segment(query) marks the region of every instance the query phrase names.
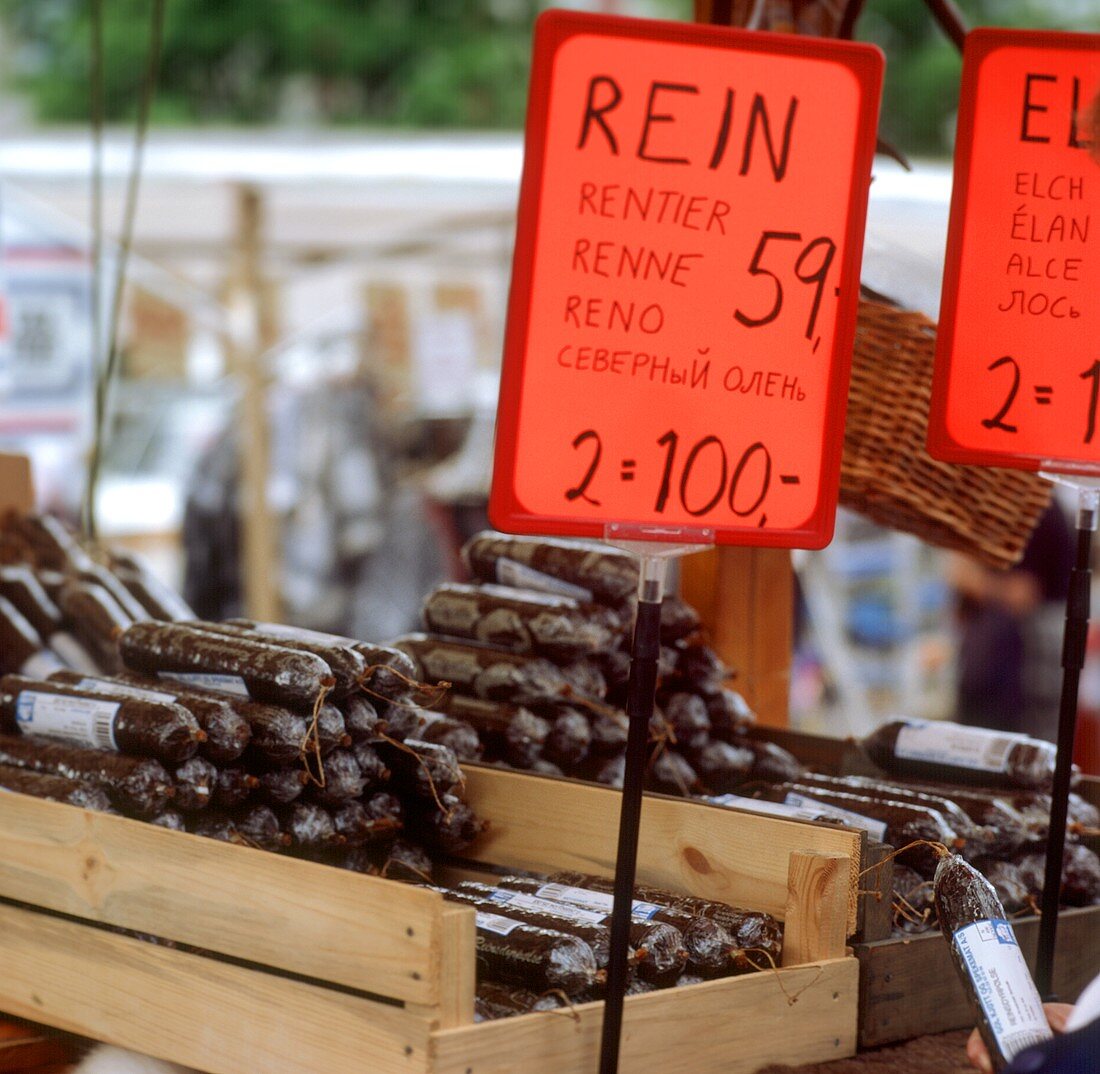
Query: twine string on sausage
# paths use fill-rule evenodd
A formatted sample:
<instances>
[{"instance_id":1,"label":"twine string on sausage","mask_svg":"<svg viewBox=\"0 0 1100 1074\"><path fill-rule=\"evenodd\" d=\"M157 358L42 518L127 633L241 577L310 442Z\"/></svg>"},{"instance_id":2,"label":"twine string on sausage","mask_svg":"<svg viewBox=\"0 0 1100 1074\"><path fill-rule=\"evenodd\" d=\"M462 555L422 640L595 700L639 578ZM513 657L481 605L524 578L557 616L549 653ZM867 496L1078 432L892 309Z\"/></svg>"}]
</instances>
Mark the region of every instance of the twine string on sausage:
<instances>
[{"instance_id":1,"label":"twine string on sausage","mask_svg":"<svg viewBox=\"0 0 1100 1074\"><path fill-rule=\"evenodd\" d=\"M1075 835L1079 837L1095 837L1100 836L1100 828L1084 826L1077 822L1073 822L1067 826L1067 833Z\"/></svg>"},{"instance_id":2,"label":"twine string on sausage","mask_svg":"<svg viewBox=\"0 0 1100 1074\"><path fill-rule=\"evenodd\" d=\"M388 664L373 664L366 667L357 680L357 685L361 691L371 697L381 700L394 707L420 707L429 708L440 701L453 684L441 679L435 684L424 683L408 676ZM381 670L391 674L401 682L409 687L418 700L412 703L406 700L395 700L375 690L370 689L367 684L374 675Z\"/></svg>"},{"instance_id":3,"label":"twine string on sausage","mask_svg":"<svg viewBox=\"0 0 1100 1074\"><path fill-rule=\"evenodd\" d=\"M382 878L387 878L389 874L390 865L396 864L406 869L429 884L433 884L433 879L431 875L419 869L407 862L396 859L391 856L387 860L382 867L379 874Z\"/></svg>"},{"instance_id":4,"label":"twine string on sausage","mask_svg":"<svg viewBox=\"0 0 1100 1074\"><path fill-rule=\"evenodd\" d=\"M649 742L656 743L647 763L646 772L651 775L654 767L659 758L668 748L670 744L675 745L677 740L674 728L668 721L662 718L663 730L651 731ZM691 796L691 791L684 781L680 771L677 767L673 766L671 770L674 779L678 786L681 796L687 798Z\"/></svg>"},{"instance_id":5,"label":"twine string on sausage","mask_svg":"<svg viewBox=\"0 0 1100 1074\"><path fill-rule=\"evenodd\" d=\"M786 988L779 966L776 962L774 957L767 949L758 947L736 949L729 952L731 956L743 955L746 961L760 972L770 969L775 975L777 983L789 1006L793 1006L805 992L818 983L824 972L824 967L818 963L816 967L817 972L812 980L806 983L803 987L792 993ZM754 953L763 955L769 965L760 965L749 956Z\"/></svg>"},{"instance_id":6,"label":"twine string on sausage","mask_svg":"<svg viewBox=\"0 0 1100 1074\"><path fill-rule=\"evenodd\" d=\"M420 753L402 741L393 738L379 731L379 737L384 741L390 743L393 747L414 757L423 772L428 784L433 799L447 822L453 818L453 809L448 809L443 803L430 770ZM460 788L465 786L465 775L461 774Z\"/></svg>"},{"instance_id":7,"label":"twine string on sausage","mask_svg":"<svg viewBox=\"0 0 1100 1074\"><path fill-rule=\"evenodd\" d=\"M898 918L917 926L926 924L932 912L931 906L922 911L917 909L902 893L895 893L893 904L893 919L895 925L900 925Z\"/></svg>"},{"instance_id":8,"label":"twine string on sausage","mask_svg":"<svg viewBox=\"0 0 1100 1074\"><path fill-rule=\"evenodd\" d=\"M319 724L319 717L326 698L333 689L333 685L323 685L315 701L311 721L306 733L300 744L299 753L303 766L311 782L323 789L326 785L326 780L321 751ZM310 765L310 757L311 749L316 761L318 775L314 775Z\"/></svg>"},{"instance_id":9,"label":"twine string on sausage","mask_svg":"<svg viewBox=\"0 0 1100 1074\"><path fill-rule=\"evenodd\" d=\"M580 1022L580 1016L571 998L562 989L548 989L538 995L536 1002L547 997L554 997L561 1000L562 1006L538 1013L543 1013L568 1017L575 1022Z\"/></svg>"},{"instance_id":10,"label":"twine string on sausage","mask_svg":"<svg viewBox=\"0 0 1100 1074\"><path fill-rule=\"evenodd\" d=\"M607 717L613 720L621 727L629 727L629 717L620 709L574 691L571 687L567 696L570 702L578 707L586 709L594 715Z\"/></svg>"},{"instance_id":11,"label":"twine string on sausage","mask_svg":"<svg viewBox=\"0 0 1100 1074\"><path fill-rule=\"evenodd\" d=\"M935 841L918 839L892 851L877 862L860 871L856 877L860 878L880 868L888 862L892 861L899 855L911 849L922 846L928 847L934 851L940 860L951 856L952 852L945 844Z\"/></svg>"}]
</instances>

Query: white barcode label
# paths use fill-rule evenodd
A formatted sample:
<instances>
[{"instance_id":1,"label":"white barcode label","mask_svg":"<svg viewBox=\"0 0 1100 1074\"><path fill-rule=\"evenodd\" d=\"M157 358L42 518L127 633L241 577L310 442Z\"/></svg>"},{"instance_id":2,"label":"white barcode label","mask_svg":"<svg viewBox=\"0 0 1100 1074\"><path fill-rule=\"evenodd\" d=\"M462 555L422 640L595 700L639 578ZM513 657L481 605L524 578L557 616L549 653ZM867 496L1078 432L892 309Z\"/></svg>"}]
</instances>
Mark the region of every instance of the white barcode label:
<instances>
[{"instance_id":1,"label":"white barcode label","mask_svg":"<svg viewBox=\"0 0 1100 1074\"><path fill-rule=\"evenodd\" d=\"M26 690L20 692L16 701L16 720L23 733L70 741L80 745L118 751L114 730L119 703Z\"/></svg>"},{"instance_id":2,"label":"white barcode label","mask_svg":"<svg viewBox=\"0 0 1100 1074\"><path fill-rule=\"evenodd\" d=\"M591 603L594 599L592 592L582 587L536 570L528 566L507 558L499 558L496 563L496 579L500 584L518 588L524 588L567 597Z\"/></svg>"},{"instance_id":3,"label":"white barcode label","mask_svg":"<svg viewBox=\"0 0 1100 1074\"><path fill-rule=\"evenodd\" d=\"M613 894L600 892L558 884L550 883L541 886L535 893L536 897L554 902L565 903L591 910L602 912L605 916L613 912ZM650 920L662 909L659 905L638 900L632 902L632 917L641 920Z\"/></svg>"},{"instance_id":4,"label":"white barcode label","mask_svg":"<svg viewBox=\"0 0 1100 1074\"><path fill-rule=\"evenodd\" d=\"M521 923L498 915L482 911L476 911L476 927L480 930L486 931L505 936L509 935L512 931L521 925Z\"/></svg>"},{"instance_id":5,"label":"white barcode label","mask_svg":"<svg viewBox=\"0 0 1100 1074\"><path fill-rule=\"evenodd\" d=\"M596 911L592 911L576 905L552 901L524 893L495 888L488 898L498 904L528 911L565 917L576 923L598 925L603 923L607 915Z\"/></svg>"},{"instance_id":6,"label":"white barcode label","mask_svg":"<svg viewBox=\"0 0 1100 1074\"><path fill-rule=\"evenodd\" d=\"M818 815L828 816L851 827L865 830L872 839L879 842L884 841L887 827L885 822L833 805L799 793L789 792L785 798L785 804L814 812Z\"/></svg>"},{"instance_id":7,"label":"white barcode label","mask_svg":"<svg viewBox=\"0 0 1100 1074\"><path fill-rule=\"evenodd\" d=\"M19 669L18 673L23 676L31 678L45 679L57 671L65 670L65 666L53 652L46 650L40 650L29 657Z\"/></svg>"},{"instance_id":8,"label":"white barcode label","mask_svg":"<svg viewBox=\"0 0 1100 1074\"><path fill-rule=\"evenodd\" d=\"M186 685L239 695L246 698L250 696L247 685L244 679L238 676L222 674L182 672L159 672L157 678L179 682Z\"/></svg>"},{"instance_id":9,"label":"white barcode label","mask_svg":"<svg viewBox=\"0 0 1100 1074\"><path fill-rule=\"evenodd\" d=\"M998 773L1007 771L1008 756L1013 746L1027 740L1027 736L964 726L952 723L933 721L907 724L899 731L895 746L897 758Z\"/></svg>"},{"instance_id":10,"label":"white barcode label","mask_svg":"<svg viewBox=\"0 0 1100 1074\"><path fill-rule=\"evenodd\" d=\"M176 694L120 683L91 678L83 678L78 684L77 688L90 692L105 694L118 694L135 698L166 703L173 703L176 699Z\"/></svg>"},{"instance_id":11,"label":"white barcode label","mask_svg":"<svg viewBox=\"0 0 1100 1074\"><path fill-rule=\"evenodd\" d=\"M1009 1060L1028 1047L1050 1038L1052 1034L1043 1010L1042 1003L1010 924L1004 919L990 919L973 923L955 931L952 940L964 963L985 1016L1002 1052Z\"/></svg>"}]
</instances>

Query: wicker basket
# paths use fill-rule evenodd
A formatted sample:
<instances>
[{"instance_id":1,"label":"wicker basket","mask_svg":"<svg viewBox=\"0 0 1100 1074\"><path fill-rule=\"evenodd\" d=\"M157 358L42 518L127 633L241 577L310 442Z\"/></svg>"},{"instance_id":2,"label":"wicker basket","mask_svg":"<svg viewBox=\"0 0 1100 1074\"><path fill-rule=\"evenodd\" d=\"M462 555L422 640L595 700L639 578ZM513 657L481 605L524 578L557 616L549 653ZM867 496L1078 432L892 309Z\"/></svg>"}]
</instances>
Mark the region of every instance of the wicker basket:
<instances>
[{"instance_id":1,"label":"wicker basket","mask_svg":"<svg viewBox=\"0 0 1100 1074\"><path fill-rule=\"evenodd\" d=\"M928 543L965 552L992 566L1004 568L1017 562L1035 525L1050 499L1050 484L1036 474L1022 471L958 465L933 460L927 453L926 444L936 326L926 316L878 301L860 300L841 474L840 503L883 525L914 534Z\"/></svg>"}]
</instances>

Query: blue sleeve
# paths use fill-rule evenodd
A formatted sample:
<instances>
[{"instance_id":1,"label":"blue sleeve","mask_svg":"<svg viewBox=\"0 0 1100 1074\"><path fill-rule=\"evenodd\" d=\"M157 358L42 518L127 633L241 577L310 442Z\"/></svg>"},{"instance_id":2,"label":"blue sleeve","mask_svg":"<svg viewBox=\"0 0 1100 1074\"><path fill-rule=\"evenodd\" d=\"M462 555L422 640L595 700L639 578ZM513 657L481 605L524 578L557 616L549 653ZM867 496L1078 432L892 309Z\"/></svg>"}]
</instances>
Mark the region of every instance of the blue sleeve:
<instances>
[{"instance_id":1,"label":"blue sleeve","mask_svg":"<svg viewBox=\"0 0 1100 1074\"><path fill-rule=\"evenodd\" d=\"M1020 1052L1001 1074L1096 1074L1100 1069L1100 1018L1073 1032L1057 1036L1051 1040Z\"/></svg>"}]
</instances>

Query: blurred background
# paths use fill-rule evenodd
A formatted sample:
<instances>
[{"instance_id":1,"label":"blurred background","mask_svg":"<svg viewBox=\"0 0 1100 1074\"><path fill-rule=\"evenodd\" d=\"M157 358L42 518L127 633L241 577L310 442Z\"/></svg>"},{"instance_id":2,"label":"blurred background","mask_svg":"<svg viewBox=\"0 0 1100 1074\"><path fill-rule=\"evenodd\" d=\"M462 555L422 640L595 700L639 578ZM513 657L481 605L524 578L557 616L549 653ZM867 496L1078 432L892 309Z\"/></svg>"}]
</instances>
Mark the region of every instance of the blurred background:
<instances>
[{"instance_id":1,"label":"blurred background","mask_svg":"<svg viewBox=\"0 0 1100 1074\"><path fill-rule=\"evenodd\" d=\"M535 0L168 0L151 35L157 0L0 0L0 448L32 456L41 507L76 520L85 491L93 426L95 366L116 327L119 365L93 506L101 536L144 553L204 618L249 614L363 637L386 638L414 626L421 598L433 584L458 572L456 549L483 525L519 175L532 24L544 4ZM958 704L959 568L942 552L843 511L832 547L795 558L802 592L790 703L795 725L840 733L899 711L914 716L952 716ZM946 228L960 57L920 0L867 0L856 36L880 44L888 58L881 136L915 162L911 172L884 154L876 162L863 273L865 283L908 307L936 317ZM968 23L1100 31L1093 0L959 0ZM691 0L592 0L555 6L677 20L692 18ZM1100 709L1100 674L1083 688Z\"/></svg>"}]
</instances>

